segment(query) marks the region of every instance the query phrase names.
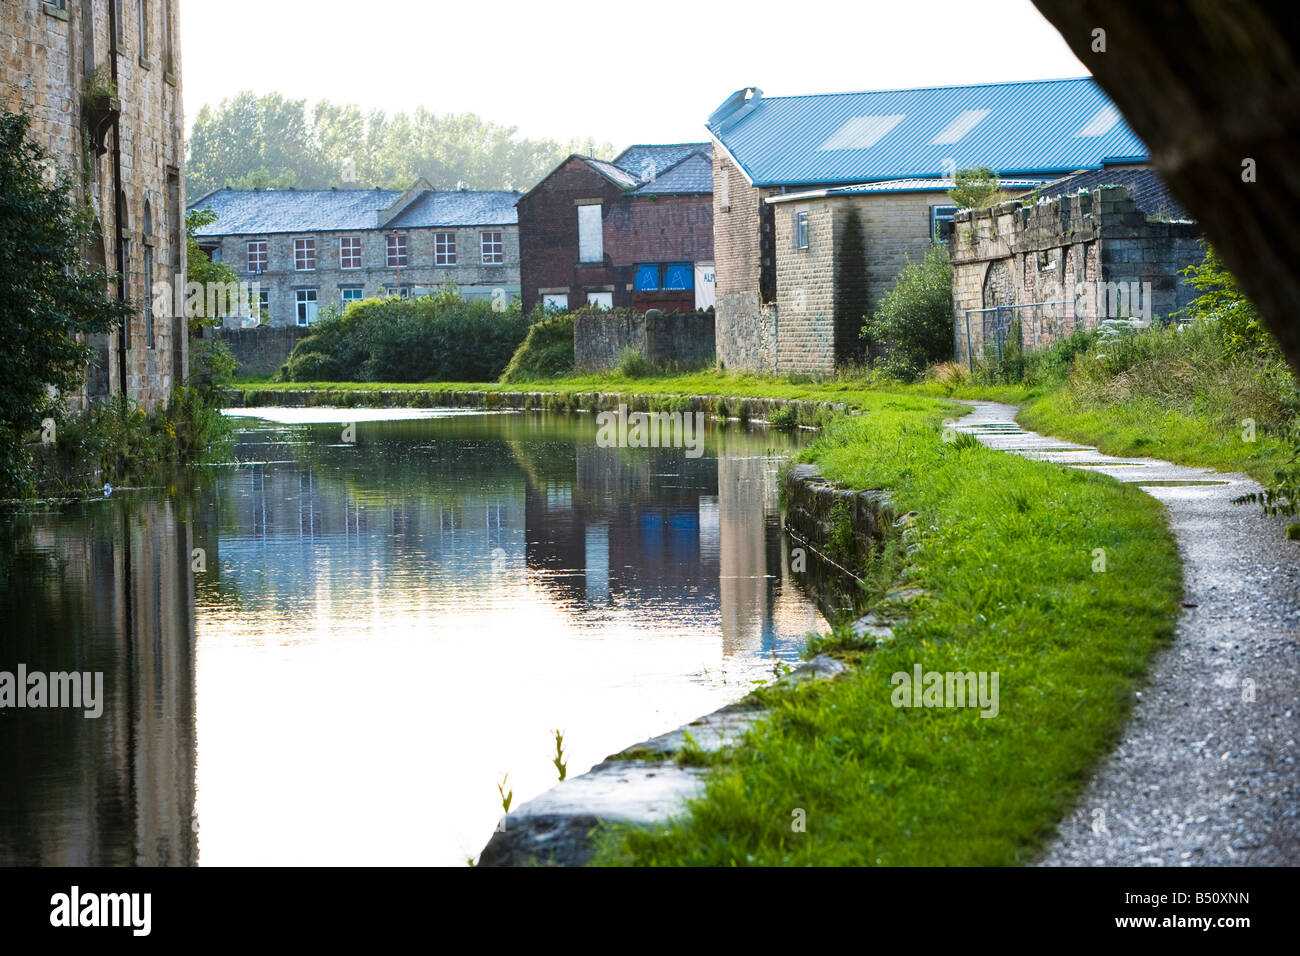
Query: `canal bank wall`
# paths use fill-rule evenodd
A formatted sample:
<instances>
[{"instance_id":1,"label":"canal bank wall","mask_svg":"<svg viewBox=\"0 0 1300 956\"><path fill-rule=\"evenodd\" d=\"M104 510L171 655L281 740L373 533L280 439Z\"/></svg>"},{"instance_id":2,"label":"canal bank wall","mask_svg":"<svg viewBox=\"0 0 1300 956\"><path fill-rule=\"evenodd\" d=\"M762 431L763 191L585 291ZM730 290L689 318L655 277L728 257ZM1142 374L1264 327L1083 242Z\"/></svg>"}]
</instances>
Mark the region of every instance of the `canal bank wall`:
<instances>
[{"instance_id":1,"label":"canal bank wall","mask_svg":"<svg viewBox=\"0 0 1300 956\"><path fill-rule=\"evenodd\" d=\"M796 425L817 426L829 415L846 412L846 404L782 398L736 398L707 395L670 395L593 391L545 392L452 389L435 387L416 389L283 389L258 387L221 389L220 400L225 408L275 407L478 408L489 410L538 410L564 412L585 411L617 411L621 404L630 411L703 413L711 417L745 421L768 421L779 411Z\"/></svg>"}]
</instances>

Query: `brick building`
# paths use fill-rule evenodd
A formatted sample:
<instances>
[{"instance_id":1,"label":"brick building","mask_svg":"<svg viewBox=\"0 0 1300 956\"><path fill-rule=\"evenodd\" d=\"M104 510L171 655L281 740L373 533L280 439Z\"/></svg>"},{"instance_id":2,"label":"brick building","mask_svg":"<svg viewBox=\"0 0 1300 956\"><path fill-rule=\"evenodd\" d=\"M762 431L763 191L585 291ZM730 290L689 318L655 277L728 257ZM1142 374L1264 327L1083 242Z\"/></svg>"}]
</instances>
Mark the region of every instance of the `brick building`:
<instances>
[{"instance_id":1,"label":"brick building","mask_svg":"<svg viewBox=\"0 0 1300 956\"><path fill-rule=\"evenodd\" d=\"M707 119L713 151L718 360L726 368L774 372L827 371L857 355L861 322L891 287L904 262L921 258L932 241L942 240L955 209L946 193L955 170L988 166L1011 188L1024 188L1108 161L1146 162L1146 150L1091 78L1056 81L766 98L754 87L735 92Z\"/></svg>"},{"instance_id":2,"label":"brick building","mask_svg":"<svg viewBox=\"0 0 1300 956\"><path fill-rule=\"evenodd\" d=\"M32 116L31 134L69 174L76 198L93 208L97 238L88 254L93 263L120 277L108 294L123 296L139 306L120 331L90 337L95 353L83 391L66 399L73 410L122 391L149 410L163 403L187 372L187 338L184 318L166 310L156 314L153 306L158 290L184 283L185 255L183 211L183 124L176 0L8 0L0 6L0 56L3 60L0 108Z\"/></svg>"},{"instance_id":3,"label":"brick building","mask_svg":"<svg viewBox=\"0 0 1300 956\"><path fill-rule=\"evenodd\" d=\"M632 146L610 162L575 155L569 157L518 201L521 253L520 273L525 311L540 303L547 308L575 309L585 305L687 311L712 306L713 256L712 163L707 143Z\"/></svg>"},{"instance_id":4,"label":"brick building","mask_svg":"<svg viewBox=\"0 0 1300 956\"><path fill-rule=\"evenodd\" d=\"M1038 188L1028 203L1013 201L988 209L958 211L949 247L953 268L955 356L968 364L999 354L1009 333L1017 328L1025 349L1045 348L1078 329L1094 330L1101 320L1125 318L1144 323L1159 320L1186 306L1197 293L1178 273L1204 258L1199 231L1152 169L1102 169L1072 175Z\"/></svg>"},{"instance_id":5,"label":"brick building","mask_svg":"<svg viewBox=\"0 0 1300 956\"><path fill-rule=\"evenodd\" d=\"M489 298L504 305L519 295L519 240L515 208L518 192L502 191L437 190L421 179L404 192L379 189L220 189L191 203L191 209L209 209L217 215L216 221L197 230L200 246L235 269L242 283L255 284L271 326L310 325L326 304L345 305L384 293L408 296L428 294L454 282L464 298ZM226 324L240 320L232 314Z\"/></svg>"}]
</instances>

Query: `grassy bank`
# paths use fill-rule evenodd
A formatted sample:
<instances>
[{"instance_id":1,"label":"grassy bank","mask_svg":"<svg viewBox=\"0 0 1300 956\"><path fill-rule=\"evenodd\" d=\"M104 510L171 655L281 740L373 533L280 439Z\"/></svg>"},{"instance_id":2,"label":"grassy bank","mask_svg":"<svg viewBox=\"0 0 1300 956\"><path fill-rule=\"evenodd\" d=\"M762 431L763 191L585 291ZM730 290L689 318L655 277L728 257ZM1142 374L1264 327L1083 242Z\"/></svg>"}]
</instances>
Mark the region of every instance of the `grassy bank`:
<instances>
[{"instance_id":1,"label":"grassy bank","mask_svg":"<svg viewBox=\"0 0 1300 956\"><path fill-rule=\"evenodd\" d=\"M710 777L706 792L685 819L658 833L621 833L604 845L600 862L673 865L1012 864L1028 859L1075 799L1093 763L1113 745L1153 651L1173 633L1181 588L1178 555L1159 504L1141 491L1100 477L941 439L942 404L882 407L875 414L837 421L806 453L827 475L852 487L892 488L899 508L919 511L920 542L903 573L926 592L891 643L857 656L858 666L836 681L768 695L772 713ZM975 709L894 707L891 677L921 664L924 671L996 672L999 676L998 716L982 719ZM1092 571L1096 548L1106 548L1107 571ZM792 827L799 810L806 814L806 833Z\"/></svg>"}]
</instances>

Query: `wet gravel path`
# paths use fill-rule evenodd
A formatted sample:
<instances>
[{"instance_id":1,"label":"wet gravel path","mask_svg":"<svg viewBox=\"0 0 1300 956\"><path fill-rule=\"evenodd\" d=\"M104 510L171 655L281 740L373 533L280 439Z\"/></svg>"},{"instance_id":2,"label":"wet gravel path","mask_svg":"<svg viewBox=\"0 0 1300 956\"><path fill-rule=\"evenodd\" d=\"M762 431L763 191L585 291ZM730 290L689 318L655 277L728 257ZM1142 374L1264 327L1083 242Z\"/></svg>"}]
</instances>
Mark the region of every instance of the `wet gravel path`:
<instances>
[{"instance_id":1,"label":"wet gravel path","mask_svg":"<svg viewBox=\"0 0 1300 956\"><path fill-rule=\"evenodd\" d=\"M1060 823L1058 835L1038 861L1040 865L1176 866L1181 865L1300 865L1300 771L1295 744L1300 734L1300 542L1284 540L1285 521L1263 517L1256 506L1233 506L1230 499L1258 488L1249 478L1142 458L1112 458L1087 447L1021 430L1014 422L1015 406L968 401L975 411L958 421L956 429L973 433L988 446L1034 458L1099 471L1126 482L1220 482L1202 485L1145 485L1143 489L1165 503L1184 563L1185 607L1172 645L1155 658L1148 684L1138 693L1131 719L1114 751L1102 761L1075 811Z\"/></svg>"}]
</instances>

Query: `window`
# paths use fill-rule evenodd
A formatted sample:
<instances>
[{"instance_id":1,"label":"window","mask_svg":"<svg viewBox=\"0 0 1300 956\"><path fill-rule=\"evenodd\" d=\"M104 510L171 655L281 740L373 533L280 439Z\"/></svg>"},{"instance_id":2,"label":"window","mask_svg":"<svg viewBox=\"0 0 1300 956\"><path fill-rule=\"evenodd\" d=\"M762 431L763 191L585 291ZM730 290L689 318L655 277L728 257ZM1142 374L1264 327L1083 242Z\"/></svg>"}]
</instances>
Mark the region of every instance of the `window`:
<instances>
[{"instance_id":1,"label":"window","mask_svg":"<svg viewBox=\"0 0 1300 956\"><path fill-rule=\"evenodd\" d=\"M264 320L270 321L270 294L269 290L259 290L258 295L258 317L259 321Z\"/></svg>"},{"instance_id":2,"label":"window","mask_svg":"<svg viewBox=\"0 0 1300 956\"><path fill-rule=\"evenodd\" d=\"M953 217L957 209L956 205L939 205L930 207L931 220L930 227L931 242L947 243L951 234Z\"/></svg>"},{"instance_id":3,"label":"window","mask_svg":"<svg viewBox=\"0 0 1300 956\"><path fill-rule=\"evenodd\" d=\"M111 14L113 18L113 27L112 46L114 50L121 51L124 47L125 28L124 27L121 6L121 0L111 0Z\"/></svg>"},{"instance_id":4,"label":"window","mask_svg":"<svg viewBox=\"0 0 1300 956\"><path fill-rule=\"evenodd\" d=\"M483 264L504 264L503 235L502 231L486 231L481 234L481 252Z\"/></svg>"},{"instance_id":5,"label":"window","mask_svg":"<svg viewBox=\"0 0 1300 956\"><path fill-rule=\"evenodd\" d=\"M692 263L686 262L684 263L669 263L665 265L663 288L667 290L691 290L694 286L694 272Z\"/></svg>"},{"instance_id":6,"label":"window","mask_svg":"<svg viewBox=\"0 0 1300 956\"><path fill-rule=\"evenodd\" d=\"M265 272L267 268L268 254L268 244L266 240L254 240L246 243L246 256L247 272L257 274Z\"/></svg>"},{"instance_id":7,"label":"window","mask_svg":"<svg viewBox=\"0 0 1300 956\"><path fill-rule=\"evenodd\" d=\"M163 12L163 44L164 58L163 67L166 72L171 73L175 72L174 54L172 36L172 19L171 6L172 0L161 0Z\"/></svg>"},{"instance_id":8,"label":"window","mask_svg":"<svg viewBox=\"0 0 1300 956\"><path fill-rule=\"evenodd\" d=\"M386 236L387 246L387 267L392 268L404 268L408 265L406 235L401 233L393 233Z\"/></svg>"},{"instance_id":9,"label":"window","mask_svg":"<svg viewBox=\"0 0 1300 956\"><path fill-rule=\"evenodd\" d=\"M138 39L139 57L142 65L147 65L146 60L148 53L148 12L147 8L148 0L137 0Z\"/></svg>"},{"instance_id":10,"label":"window","mask_svg":"<svg viewBox=\"0 0 1300 956\"><path fill-rule=\"evenodd\" d=\"M318 307L317 296L317 289L297 289L295 293L296 316L297 326L310 326L316 320Z\"/></svg>"},{"instance_id":11,"label":"window","mask_svg":"<svg viewBox=\"0 0 1300 956\"><path fill-rule=\"evenodd\" d=\"M316 250L314 238L301 238L294 240L294 262L296 271L310 271L316 269Z\"/></svg>"},{"instance_id":12,"label":"window","mask_svg":"<svg viewBox=\"0 0 1300 956\"><path fill-rule=\"evenodd\" d=\"M362 301L364 297L363 287L358 286L341 287L341 304L345 310L351 303Z\"/></svg>"},{"instance_id":13,"label":"window","mask_svg":"<svg viewBox=\"0 0 1300 956\"><path fill-rule=\"evenodd\" d=\"M154 348L153 276L154 266L153 250L154 242L152 208L150 203L147 199L144 206L142 242L144 247L143 253L144 305L144 329L145 347L149 349Z\"/></svg>"},{"instance_id":14,"label":"window","mask_svg":"<svg viewBox=\"0 0 1300 956\"><path fill-rule=\"evenodd\" d=\"M795 212L794 233L795 248L798 250L807 250L809 246L808 215L806 211Z\"/></svg>"},{"instance_id":15,"label":"window","mask_svg":"<svg viewBox=\"0 0 1300 956\"><path fill-rule=\"evenodd\" d=\"M612 292L588 292L586 297L588 305L601 309L613 309Z\"/></svg>"},{"instance_id":16,"label":"window","mask_svg":"<svg viewBox=\"0 0 1300 956\"><path fill-rule=\"evenodd\" d=\"M394 292L395 295L402 299L411 299L413 291L413 286L407 283L403 283L396 286Z\"/></svg>"},{"instance_id":17,"label":"window","mask_svg":"<svg viewBox=\"0 0 1300 956\"><path fill-rule=\"evenodd\" d=\"M548 312L557 311L567 311L568 307L568 294L545 294L542 298L542 303L544 311Z\"/></svg>"},{"instance_id":18,"label":"window","mask_svg":"<svg viewBox=\"0 0 1300 956\"><path fill-rule=\"evenodd\" d=\"M660 288L659 267L657 263L638 265L633 287L637 291L655 291Z\"/></svg>"},{"instance_id":19,"label":"window","mask_svg":"<svg viewBox=\"0 0 1300 956\"><path fill-rule=\"evenodd\" d=\"M452 232L437 232L434 237L435 266L453 266L457 264L456 255L456 234Z\"/></svg>"},{"instance_id":20,"label":"window","mask_svg":"<svg viewBox=\"0 0 1300 956\"><path fill-rule=\"evenodd\" d=\"M360 236L344 236L339 239L339 269L359 269L362 265L361 240Z\"/></svg>"},{"instance_id":21,"label":"window","mask_svg":"<svg viewBox=\"0 0 1300 956\"><path fill-rule=\"evenodd\" d=\"M578 206L579 258L580 262L603 262L602 210L601 203Z\"/></svg>"}]
</instances>

